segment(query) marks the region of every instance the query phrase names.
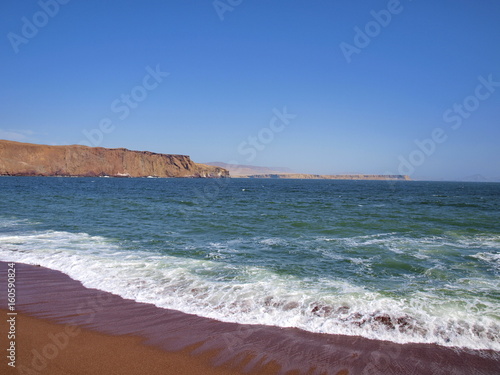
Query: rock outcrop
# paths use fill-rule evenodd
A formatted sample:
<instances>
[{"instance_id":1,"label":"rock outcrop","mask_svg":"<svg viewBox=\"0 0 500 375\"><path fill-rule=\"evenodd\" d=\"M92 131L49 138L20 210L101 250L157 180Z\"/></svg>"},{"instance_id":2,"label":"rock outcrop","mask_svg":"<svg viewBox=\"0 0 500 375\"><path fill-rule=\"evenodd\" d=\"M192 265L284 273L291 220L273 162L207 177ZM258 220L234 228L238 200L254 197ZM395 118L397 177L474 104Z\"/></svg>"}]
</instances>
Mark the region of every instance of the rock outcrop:
<instances>
[{"instance_id":1,"label":"rock outcrop","mask_svg":"<svg viewBox=\"0 0 500 375\"><path fill-rule=\"evenodd\" d=\"M71 176L94 177L100 176L123 177L229 177L229 172L223 168L194 163L189 156L179 155L162 154L145 151L132 151L124 148L110 149L99 147L90 147L81 145L59 146L54 146L24 143L4 140L0 140L0 175L21 176Z\"/></svg>"}]
</instances>

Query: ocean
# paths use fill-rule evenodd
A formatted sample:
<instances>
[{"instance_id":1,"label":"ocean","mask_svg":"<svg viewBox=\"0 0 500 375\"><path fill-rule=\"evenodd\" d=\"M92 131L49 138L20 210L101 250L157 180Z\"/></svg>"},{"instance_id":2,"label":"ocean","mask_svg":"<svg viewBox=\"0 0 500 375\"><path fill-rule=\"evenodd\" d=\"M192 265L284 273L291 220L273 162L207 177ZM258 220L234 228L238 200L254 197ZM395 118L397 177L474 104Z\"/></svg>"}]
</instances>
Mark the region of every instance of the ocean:
<instances>
[{"instance_id":1,"label":"ocean","mask_svg":"<svg viewBox=\"0 0 500 375\"><path fill-rule=\"evenodd\" d=\"M500 183L241 179L154 179L0 177L0 261L35 264L64 272L84 285L137 301L223 321L299 328L306 331L357 336L401 343L428 343L463 348L500 350Z\"/></svg>"}]
</instances>

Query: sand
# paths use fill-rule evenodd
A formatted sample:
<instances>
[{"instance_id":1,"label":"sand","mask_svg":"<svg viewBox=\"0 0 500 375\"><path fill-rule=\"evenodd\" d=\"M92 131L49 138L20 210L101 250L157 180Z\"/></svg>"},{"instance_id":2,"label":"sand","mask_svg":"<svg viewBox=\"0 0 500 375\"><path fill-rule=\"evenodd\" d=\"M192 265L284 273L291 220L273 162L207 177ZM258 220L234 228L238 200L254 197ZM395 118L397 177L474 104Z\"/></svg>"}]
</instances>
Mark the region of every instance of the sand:
<instances>
[{"instance_id":1,"label":"sand","mask_svg":"<svg viewBox=\"0 0 500 375\"><path fill-rule=\"evenodd\" d=\"M142 344L143 339L129 335L121 336L106 335L77 327L56 324L46 320L31 317L21 313L17 318L19 322L19 328L16 336L16 358L16 369L2 363L0 374L51 374L55 375L72 374L192 374L225 375L238 373L238 369L225 366L213 367L210 361L213 354L209 352L202 355L194 356L190 354L193 348L189 348L176 352L169 352ZM276 373L276 364L260 371L263 375ZM1 340L2 348L7 348L5 329L0 332L5 340ZM7 310L0 310L0 314L5 315Z\"/></svg>"},{"instance_id":2,"label":"sand","mask_svg":"<svg viewBox=\"0 0 500 375\"><path fill-rule=\"evenodd\" d=\"M3 355L0 364L0 374L240 374L419 374L500 374L500 353L491 351L478 351L442 347L430 344L399 344L356 337L310 333L296 329L226 323L140 303L94 289L89 289L62 273L47 268L16 264L16 368L9 367L7 355ZM7 354L9 346L7 335L9 327L7 311L7 264L0 262L0 304L2 319L0 326L0 349Z\"/></svg>"}]
</instances>

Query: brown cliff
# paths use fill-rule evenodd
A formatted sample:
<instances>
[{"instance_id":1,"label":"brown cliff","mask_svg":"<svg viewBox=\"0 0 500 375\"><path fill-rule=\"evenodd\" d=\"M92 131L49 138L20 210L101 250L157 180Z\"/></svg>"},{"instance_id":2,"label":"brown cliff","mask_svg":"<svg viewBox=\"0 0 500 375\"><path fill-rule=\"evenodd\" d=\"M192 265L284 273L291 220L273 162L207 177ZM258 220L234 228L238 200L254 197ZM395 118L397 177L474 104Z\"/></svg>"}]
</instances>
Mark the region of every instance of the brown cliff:
<instances>
[{"instance_id":1,"label":"brown cliff","mask_svg":"<svg viewBox=\"0 0 500 375\"><path fill-rule=\"evenodd\" d=\"M194 163L189 156L162 154L145 151L133 151L122 148L110 149L99 147L91 147L79 145L61 146L52 146L17 142L4 140L0 140L0 175L23 176L83 176L94 177L98 176L129 177L229 177L229 172L223 168Z\"/></svg>"}]
</instances>

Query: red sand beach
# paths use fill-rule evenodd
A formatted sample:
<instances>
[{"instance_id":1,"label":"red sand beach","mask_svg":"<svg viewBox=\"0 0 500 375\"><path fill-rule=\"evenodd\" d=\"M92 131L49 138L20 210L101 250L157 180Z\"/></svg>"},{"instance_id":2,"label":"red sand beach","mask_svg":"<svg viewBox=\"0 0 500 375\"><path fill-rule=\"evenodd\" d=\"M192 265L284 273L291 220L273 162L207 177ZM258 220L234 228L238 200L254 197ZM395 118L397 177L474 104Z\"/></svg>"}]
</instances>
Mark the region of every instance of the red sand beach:
<instances>
[{"instance_id":1,"label":"red sand beach","mask_svg":"<svg viewBox=\"0 0 500 375\"><path fill-rule=\"evenodd\" d=\"M500 374L500 353L491 351L477 351L454 348L447 348L429 344L399 344L356 337L310 333L296 329L226 323L140 303L98 290L85 288L81 283L58 271L16 263L15 369L8 365L8 355L11 341L8 337L12 315L8 315L7 276L7 264L0 261L0 312L3 316L0 328L0 343L3 353L0 368L0 374L226 374L463 374Z\"/></svg>"}]
</instances>

